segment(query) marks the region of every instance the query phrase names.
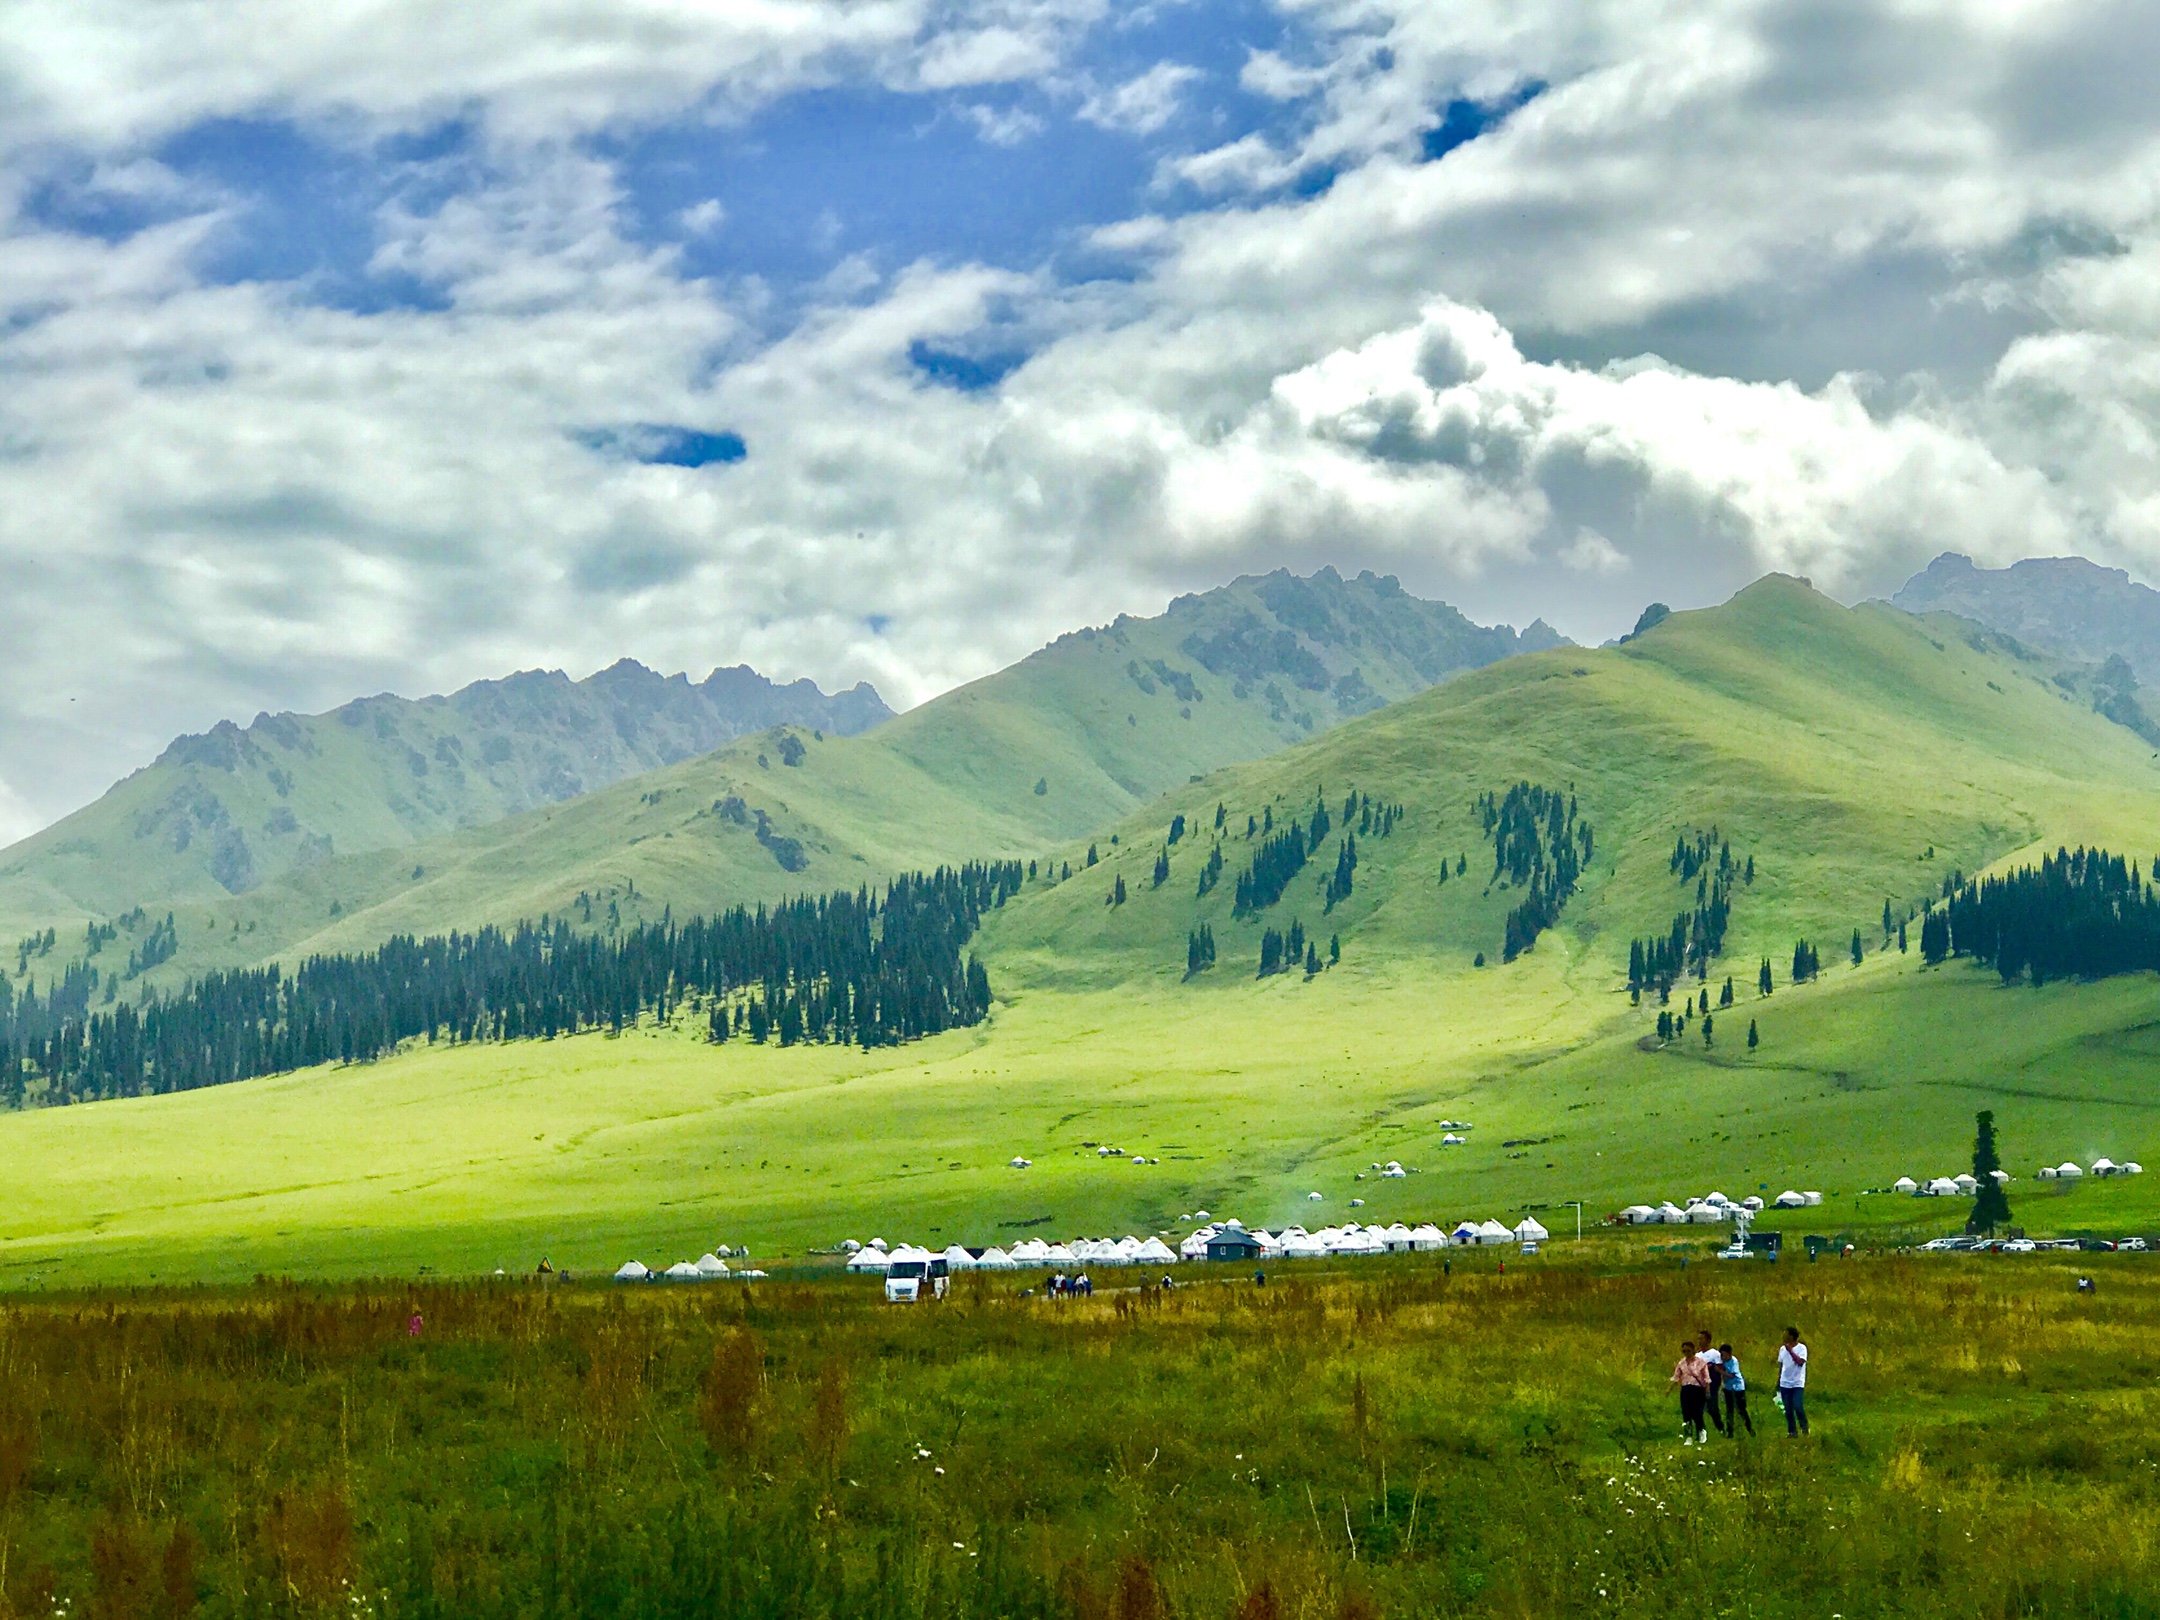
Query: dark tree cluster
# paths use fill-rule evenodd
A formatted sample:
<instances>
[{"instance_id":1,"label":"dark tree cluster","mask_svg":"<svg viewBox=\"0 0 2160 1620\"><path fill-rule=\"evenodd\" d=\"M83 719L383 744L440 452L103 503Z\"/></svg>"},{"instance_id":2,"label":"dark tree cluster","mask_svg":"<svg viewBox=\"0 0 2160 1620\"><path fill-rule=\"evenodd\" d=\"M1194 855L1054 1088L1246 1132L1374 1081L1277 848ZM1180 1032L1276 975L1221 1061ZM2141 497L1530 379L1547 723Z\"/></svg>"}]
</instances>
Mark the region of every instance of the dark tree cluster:
<instances>
[{"instance_id":1,"label":"dark tree cluster","mask_svg":"<svg viewBox=\"0 0 2160 1620\"><path fill-rule=\"evenodd\" d=\"M1269 927L1262 936L1258 977L1265 977L1295 969L1311 955L1313 964L1312 971L1317 971L1317 953L1313 950L1300 921L1294 919L1286 933Z\"/></svg>"},{"instance_id":2,"label":"dark tree cluster","mask_svg":"<svg viewBox=\"0 0 2160 1620\"><path fill-rule=\"evenodd\" d=\"M1170 868L1167 848L1159 852L1153 867L1151 887L1159 888L1168 880Z\"/></svg>"},{"instance_id":3,"label":"dark tree cluster","mask_svg":"<svg viewBox=\"0 0 2160 1620\"><path fill-rule=\"evenodd\" d=\"M1223 868L1221 845L1219 841L1212 846L1208 859L1201 868L1196 897L1204 897L1219 881Z\"/></svg>"},{"instance_id":4,"label":"dark tree cluster","mask_svg":"<svg viewBox=\"0 0 2160 1620\"><path fill-rule=\"evenodd\" d=\"M1330 877L1325 892L1325 910L1331 912L1336 904L1349 898L1353 890L1354 876L1357 864L1357 834L1353 831L1346 833L1340 846L1335 871Z\"/></svg>"},{"instance_id":5,"label":"dark tree cluster","mask_svg":"<svg viewBox=\"0 0 2160 1620\"><path fill-rule=\"evenodd\" d=\"M1923 959L1935 964L1952 955L1968 956L1995 968L2005 984L2027 978L2035 985L2066 978L2092 979L2160 968L2160 902L2135 863L2101 849L2064 850L2006 875L1961 885L1942 908L1931 908L1922 923Z\"/></svg>"},{"instance_id":6,"label":"dark tree cluster","mask_svg":"<svg viewBox=\"0 0 2160 1620\"><path fill-rule=\"evenodd\" d=\"M1654 988L1665 998L1679 979L1691 972L1700 981L1708 979L1711 963L1721 954L1730 920L1734 886L1753 880L1754 863L1751 855L1742 863L1734 859L1730 845L1715 829L1677 837L1668 868L1679 881L1695 883L1694 909L1676 914L1665 936L1630 941L1629 988L1633 996Z\"/></svg>"},{"instance_id":7,"label":"dark tree cluster","mask_svg":"<svg viewBox=\"0 0 2160 1620\"><path fill-rule=\"evenodd\" d=\"M1790 979L1795 984L1812 981L1820 972L1820 956L1816 948L1809 941L1801 940L1795 944Z\"/></svg>"},{"instance_id":8,"label":"dark tree cluster","mask_svg":"<svg viewBox=\"0 0 2160 1620\"><path fill-rule=\"evenodd\" d=\"M1187 978L1192 977L1216 964L1216 944L1211 928L1206 923L1202 923L1188 935Z\"/></svg>"},{"instance_id":9,"label":"dark tree cluster","mask_svg":"<svg viewBox=\"0 0 2160 1620\"><path fill-rule=\"evenodd\" d=\"M1309 825L1292 821L1281 833L1269 833L1237 879L1234 910L1241 915L1266 909L1277 901L1331 831L1332 823L1324 798L1315 805ZM1269 825L1273 825L1271 806L1267 812Z\"/></svg>"},{"instance_id":10,"label":"dark tree cluster","mask_svg":"<svg viewBox=\"0 0 2160 1620\"><path fill-rule=\"evenodd\" d=\"M1361 837L1389 837L1405 813L1401 805L1375 800L1368 794L1354 790L1345 799L1341 817L1347 830L1355 821L1355 833Z\"/></svg>"},{"instance_id":11,"label":"dark tree cluster","mask_svg":"<svg viewBox=\"0 0 2160 1620\"><path fill-rule=\"evenodd\" d=\"M1555 923L1576 888L1582 868L1595 850L1592 824L1578 819L1574 795L1520 781L1498 800L1489 792L1481 796L1477 806L1487 835L1495 841L1494 880L1529 886L1529 895L1508 913L1504 926L1503 961L1510 962L1533 946L1539 934Z\"/></svg>"},{"instance_id":12,"label":"dark tree cluster","mask_svg":"<svg viewBox=\"0 0 2160 1620\"><path fill-rule=\"evenodd\" d=\"M708 1002L712 1037L764 1031L781 1039L888 1045L981 1021L991 1001L987 974L963 949L984 915L1020 888L1022 867L1005 861L895 879L881 899L861 889L676 924L670 918L611 937L576 930L566 919L422 939L398 937L370 954L314 957L290 975L277 967L208 974L174 994L93 1013L87 1009L97 970L79 963L44 997L0 986L0 1093L19 1106L28 1077L41 1078L53 1102L187 1090L335 1061L367 1061L416 1039L462 1042L542 1037L633 1025L648 1011L666 1019L688 1001Z\"/></svg>"}]
</instances>

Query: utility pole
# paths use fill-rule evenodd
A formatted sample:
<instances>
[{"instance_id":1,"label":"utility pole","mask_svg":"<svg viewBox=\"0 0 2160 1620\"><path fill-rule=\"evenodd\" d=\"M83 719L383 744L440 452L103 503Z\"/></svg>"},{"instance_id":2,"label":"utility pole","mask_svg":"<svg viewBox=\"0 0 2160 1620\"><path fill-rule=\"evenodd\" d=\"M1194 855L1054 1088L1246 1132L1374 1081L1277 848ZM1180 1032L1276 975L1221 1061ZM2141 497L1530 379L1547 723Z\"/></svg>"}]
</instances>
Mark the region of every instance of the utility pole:
<instances>
[{"instance_id":1,"label":"utility pole","mask_svg":"<svg viewBox=\"0 0 2160 1620\"><path fill-rule=\"evenodd\" d=\"M1575 1200L1561 1201L1565 1204L1572 1204L1576 1212L1576 1240L1580 1241L1582 1234L1582 1220L1583 1200Z\"/></svg>"}]
</instances>

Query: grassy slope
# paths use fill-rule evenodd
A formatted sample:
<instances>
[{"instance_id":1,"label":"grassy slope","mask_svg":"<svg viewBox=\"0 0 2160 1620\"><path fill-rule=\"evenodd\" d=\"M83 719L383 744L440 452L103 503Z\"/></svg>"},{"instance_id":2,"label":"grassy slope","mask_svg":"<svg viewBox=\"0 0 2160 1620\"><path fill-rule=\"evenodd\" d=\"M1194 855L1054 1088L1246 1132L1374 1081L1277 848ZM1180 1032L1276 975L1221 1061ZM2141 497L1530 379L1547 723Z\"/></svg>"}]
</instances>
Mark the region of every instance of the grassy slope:
<instances>
[{"instance_id":1,"label":"grassy slope","mask_svg":"<svg viewBox=\"0 0 2160 1620\"><path fill-rule=\"evenodd\" d=\"M789 767L780 731L757 733L697 759L639 776L569 802L431 841L328 862L272 887L179 908L181 955L152 981L169 985L191 972L329 949L364 948L391 934L563 913L583 892L631 920L873 882L896 871L977 857L1032 856L1091 831L1223 764L1271 753L1371 704L1419 691L1437 674L1495 658L1517 643L1511 631L1478 629L1443 605L1421 602L1368 575L1346 582L1326 571L1306 582L1278 573L1177 602L1164 616L1070 634L1018 664L848 740L785 727L805 753ZM1184 650L1186 640L1248 625L1274 635L1292 627L1307 667L1355 686L1312 691L1285 675L1214 673ZM730 795L767 814L775 831L804 845L808 867L787 872L745 823L716 813ZM1189 682L1190 701L1152 671L1157 662Z\"/></svg>"},{"instance_id":2,"label":"grassy slope","mask_svg":"<svg viewBox=\"0 0 2160 1620\"><path fill-rule=\"evenodd\" d=\"M174 905L216 905L341 854L399 850L458 829L492 822L694 754L777 718L831 730L856 731L888 712L867 689L829 699L805 683L776 688L748 671L719 672L701 687L624 662L575 684L559 672L533 671L413 702L387 695L357 700L329 713L262 715L244 730L227 721L204 735L179 738L156 763L129 775L91 805L0 854L0 933L9 940L50 925L79 937L86 919L107 920L141 905L159 915Z\"/></svg>"},{"instance_id":3,"label":"grassy slope","mask_svg":"<svg viewBox=\"0 0 2160 1620\"><path fill-rule=\"evenodd\" d=\"M1857 924L1876 945L1882 898L1918 898L1945 872L2080 839L2140 851L2160 836L2160 779L2137 740L2051 693L2031 671L1885 609L1846 610L1775 579L1618 650L1542 654L1467 677L1273 758L1220 773L1125 823L1106 865L1030 892L993 920L982 941L1004 1004L991 1025L892 1053L709 1047L677 1031L415 1054L374 1068L318 1072L189 1096L0 1118L0 1143L23 1193L0 1218L0 1277L167 1269L185 1274L526 1264L542 1249L583 1266L749 1240L765 1254L872 1234L984 1241L1035 1231L1163 1229L1197 1206L1268 1222L1325 1215L1478 1215L1580 1197L1595 1211L1635 1199L1802 1184L1836 1195L1812 1228L1942 1223L1955 1212L1856 1190L1959 1167L1976 1106L1997 1107L2014 1169L2102 1153L2160 1163L2150 1086L2160 1014L2147 978L2006 992L1961 963L1930 971L1890 950L1851 970L1841 947ZM1162 890L1147 881L1168 809L1306 807L1323 781L1332 799L1354 785L1410 806L1395 837L1365 840L1356 894L1325 921L1315 892L1332 848L1275 910L1343 934L1344 963L1316 980L1250 978L1260 923L1229 917L1230 878L1204 902L1192 897L1203 845L1181 844ZM1737 903L1729 950L1743 993L1715 1048L1638 1049L1653 1009L1630 1009L1618 980L1626 942L1692 898L1665 869L1676 830L1714 821L1759 870ZM1517 964L1473 970L1513 897L1484 891L1472 799L1522 776L1574 786L1600 851L1562 926ZM2160 1217L2160 1175L2055 1195L2026 1180L2014 1200L2040 1225L2124 1226ZM1756 1002L1750 967L1811 933L1831 965L1822 983ZM1223 965L1182 984L1184 931L1203 915L1216 929ZM1357 1170L1392 1156L1421 1167L1408 1182L1356 1181ZM1444 1118L1477 1121L1470 1148L1437 1146ZM1440 854L1469 853L1468 879L1433 882ZM1113 1142L1162 1165L1097 1159L1088 1142ZM1127 875L1129 904L1104 905L1113 869ZM1765 1037L1752 1059L1741 1042L1750 1015Z\"/></svg>"}]
</instances>

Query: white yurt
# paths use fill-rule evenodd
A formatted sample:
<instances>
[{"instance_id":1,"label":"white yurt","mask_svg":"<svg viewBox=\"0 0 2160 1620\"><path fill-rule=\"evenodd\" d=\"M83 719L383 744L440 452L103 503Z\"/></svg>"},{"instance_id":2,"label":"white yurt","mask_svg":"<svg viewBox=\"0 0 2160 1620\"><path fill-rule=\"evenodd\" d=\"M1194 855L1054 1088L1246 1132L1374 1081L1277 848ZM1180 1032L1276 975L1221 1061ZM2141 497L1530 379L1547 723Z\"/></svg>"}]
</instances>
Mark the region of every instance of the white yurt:
<instances>
[{"instance_id":1,"label":"white yurt","mask_svg":"<svg viewBox=\"0 0 2160 1620\"><path fill-rule=\"evenodd\" d=\"M1144 1258L1142 1253L1144 1246L1141 1240L1131 1235L1120 1238L1114 1247L1119 1263L1130 1264L1139 1262Z\"/></svg>"},{"instance_id":2,"label":"white yurt","mask_svg":"<svg viewBox=\"0 0 2160 1620\"><path fill-rule=\"evenodd\" d=\"M1957 1197L1962 1190L1954 1178L1938 1177L1930 1181L1927 1190L1928 1196L1947 1197Z\"/></svg>"},{"instance_id":3,"label":"white yurt","mask_svg":"<svg viewBox=\"0 0 2160 1620\"><path fill-rule=\"evenodd\" d=\"M1312 1191L1307 1194L1308 1201L1317 1202L1323 1201L1324 1195L1318 1191Z\"/></svg>"},{"instance_id":4,"label":"white yurt","mask_svg":"<svg viewBox=\"0 0 2160 1620\"><path fill-rule=\"evenodd\" d=\"M1978 1181L1969 1173L1963 1173L1953 1178L1953 1185L1957 1194L1961 1196L1971 1196L1977 1193Z\"/></svg>"},{"instance_id":5,"label":"white yurt","mask_svg":"<svg viewBox=\"0 0 2160 1620\"><path fill-rule=\"evenodd\" d=\"M1726 1219L1726 1211L1721 1207L1705 1203L1692 1204L1685 1212L1690 1224L1719 1224Z\"/></svg>"},{"instance_id":6,"label":"white yurt","mask_svg":"<svg viewBox=\"0 0 2160 1620\"><path fill-rule=\"evenodd\" d=\"M1391 1252L1409 1252L1414 1248L1413 1233L1405 1223L1397 1222L1387 1226L1382 1235L1386 1248Z\"/></svg>"},{"instance_id":7,"label":"white yurt","mask_svg":"<svg viewBox=\"0 0 2160 1620\"><path fill-rule=\"evenodd\" d=\"M1007 1251L996 1246L986 1248L976 1261L976 1269L1002 1271L1016 1269L1016 1263Z\"/></svg>"},{"instance_id":8,"label":"white yurt","mask_svg":"<svg viewBox=\"0 0 2160 1620\"><path fill-rule=\"evenodd\" d=\"M1391 1160L1382 1169L1380 1173L1383 1178L1390 1179L1401 1179L1406 1177L1407 1172L1400 1162Z\"/></svg>"},{"instance_id":9,"label":"white yurt","mask_svg":"<svg viewBox=\"0 0 2160 1620\"><path fill-rule=\"evenodd\" d=\"M1416 1252L1428 1252L1444 1248L1447 1244L1447 1237L1434 1223L1425 1222L1410 1230L1410 1248Z\"/></svg>"},{"instance_id":10,"label":"white yurt","mask_svg":"<svg viewBox=\"0 0 2160 1620\"><path fill-rule=\"evenodd\" d=\"M942 1254L947 1264L948 1272L955 1272L978 1269L979 1261L962 1245L955 1243L947 1247Z\"/></svg>"},{"instance_id":11,"label":"white yurt","mask_svg":"<svg viewBox=\"0 0 2160 1620\"><path fill-rule=\"evenodd\" d=\"M1525 1242L1542 1242L1550 1237L1549 1231L1532 1216L1527 1216L1514 1228L1514 1236L1519 1240Z\"/></svg>"},{"instance_id":12,"label":"white yurt","mask_svg":"<svg viewBox=\"0 0 2160 1620\"><path fill-rule=\"evenodd\" d=\"M1493 1245L1504 1244L1514 1239L1514 1234L1511 1229L1494 1219L1488 1219L1477 1226L1478 1242L1482 1245Z\"/></svg>"},{"instance_id":13,"label":"white yurt","mask_svg":"<svg viewBox=\"0 0 2160 1620\"><path fill-rule=\"evenodd\" d=\"M1822 1205L1823 1201L1823 1194L1818 1190L1804 1190L1801 1195L1805 1206L1814 1207Z\"/></svg>"},{"instance_id":14,"label":"white yurt","mask_svg":"<svg viewBox=\"0 0 2160 1620\"><path fill-rule=\"evenodd\" d=\"M700 1276L707 1279L723 1277L729 1275L729 1266L714 1253L706 1253L695 1264L695 1269Z\"/></svg>"},{"instance_id":15,"label":"white yurt","mask_svg":"<svg viewBox=\"0 0 2160 1620\"><path fill-rule=\"evenodd\" d=\"M1441 1142L1442 1146L1464 1145L1467 1139L1459 1134L1449 1133L1444 1135Z\"/></svg>"},{"instance_id":16,"label":"white yurt","mask_svg":"<svg viewBox=\"0 0 2160 1620\"><path fill-rule=\"evenodd\" d=\"M2006 1170L1997 1169L1988 1174L1999 1184L2007 1184L2012 1178ZM2125 1165L2125 1170L2130 1170L2134 1167Z\"/></svg>"},{"instance_id":17,"label":"white yurt","mask_svg":"<svg viewBox=\"0 0 2160 1620\"><path fill-rule=\"evenodd\" d=\"M2144 1173L2143 1166L2135 1161L2126 1161L2122 1167L2123 1173L2131 1175L2139 1175Z\"/></svg>"},{"instance_id":18,"label":"white yurt","mask_svg":"<svg viewBox=\"0 0 2160 1620\"><path fill-rule=\"evenodd\" d=\"M864 1246L856 1240L850 1238L842 1242L840 1246L842 1251L851 1255L859 1251Z\"/></svg>"},{"instance_id":19,"label":"white yurt","mask_svg":"<svg viewBox=\"0 0 2160 1620\"><path fill-rule=\"evenodd\" d=\"M1007 1253L1016 1266L1032 1266L1048 1263L1048 1245L1041 1239L1024 1239L1014 1245Z\"/></svg>"},{"instance_id":20,"label":"white yurt","mask_svg":"<svg viewBox=\"0 0 2160 1620\"><path fill-rule=\"evenodd\" d=\"M1017 1156L1008 1161L1008 1167L1019 1169L1032 1168L1032 1161L1020 1156Z\"/></svg>"},{"instance_id":21,"label":"white yurt","mask_svg":"<svg viewBox=\"0 0 2160 1620\"><path fill-rule=\"evenodd\" d=\"M638 1261L633 1259L624 1263L614 1275L616 1281L642 1281L650 1275L648 1268Z\"/></svg>"},{"instance_id":22,"label":"white yurt","mask_svg":"<svg viewBox=\"0 0 2160 1620\"><path fill-rule=\"evenodd\" d=\"M1290 1259L1323 1258L1328 1252L1326 1243L1317 1235L1301 1233L1286 1240L1283 1249L1284 1257Z\"/></svg>"},{"instance_id":23,"label":"white yurt","mask_svg":"<svg viewBox=\"0 0 2160 1620\"><path fill-rule=\"evenodd\" d=\"M1731 1202L1721 1191L1712 1191L1699 1201L1721 1208L1731 1208Z\"/></svg>"},{"instance_id":24,"label":"white yurt","mask_svg":"<svg viewBox=\"0 0 2160 1620\"><path fill-rule=\"evenodd\" d=\"M1180 1243L1178 1251L1180 1258L1186 1260L1204 1260L1206 1256L1206 1244L1208 1239L1216 1234L1217 1228L1212 1226L1195 1230Z\"/></svg>"},{"instance_id":25,"label":"white yurt","mask_svg":"<svg viewBox=\"0 0 2160 1620\"><path fill-rule=\"evenodd\" d=\"M1077 1263L1077 1258L1073 1249L1065 1244L1050 1244L1044 1257L1044 1263L1051 1265L1072 1265Z\"/></svg>"},{"instance_id":26,"label":"white yurt","mask_svg":"<svg viewBox=\"0 0 2160 1620\"><path fill-rule=\"evenodd\" d=\"M1912 1178L1908 1176L1900 1176L1893 1185L1893 1190L1901 1194L1916 1195L1920 1192L1919 1184Z\"/></svg>"},{"instance_id":27,"label":"white yurt","mask_svg":"<svg viewBox=\"0 0 2160 1620\"><path fill-rule=\"evenodd\" d=\"M891 1259L883 1249L875 1247L864 1247L851 1256L846 1265L848 1271L856 1273L884 1273L890 1267Z\"/></svg>"},{"instance_id":28,"label":"white yurt","mask_svg":"<svg viewBox=\"0 0 2160 1620\"><path fill-rule=\"evenodd\" d=\"M695 1265L687 1261L679 1261L667 1268L663 1275L669 1279L681 1281L696 1281L702 1279Z\"/></svg>"},{"instance_id":29,"label":"white yurt","mask_svg":"<svg viewBox=\"0 0 2160 1620\"><path fill-rule=\"evenodd\" d=\"M2103 1156L2094 1160L2090 1168L2090 1173L2095 1176L2106 1176L2119 1173L2117 1164L2109 1158Z\"/></svg>"},{"instance_id":30,"label":"white yurt","mask_svg":"<svg viewBox=\"0 0 2160 1620\"><path fill-rule=\"evenodd\" d=\"M1807 1201L1800 1192L1788 1189L1779 1193L1773 1202L1777 1208L1796 1208L1805 1207Z\"/></svg>"},{"instance_id":31,"label":"white yurt","mask_svg":"<svg viewBox=\"0 0 2160 1620\"><path fill-rule=\"evenodd\" d=\"M1179 1256L1159 1237L1152 1236L1141 1245L1138 1257L1140 1262L1148 1265L1175 1264Z\"/></svg>"},{"instance_id":32,"label":"white yurt","mask_svg":"<svg viewBox=\"0 0 2160 1620\"><path fill-rule=\"evenodd\" d=\"M2057 1179L2059 1172L2055 1167L2049 1166L2043 1166L2036 1172L2038 1179Z\"/></svg>"},{"instance_id":33,"label":"white yurt","mask_svg":"<svg viewBox=\"0 0 2160 1620\"><path fill-rule=\"evenodd\" d=\"M1686 1211L1668 1200L1660 1205L1658 1211L1658 1220L1664 1224L1687 1224Z\"/></svg>"},{"instance_id":34,"label":"white yurt","mask_svg":"<svg viewBox=\"0 0 2160 1620\"><path fill-rule=\"evenodd\" d=\"M1658 1220L1658 1212L1653 1207L1643 1204L1634 1204L1619 1212L1629 1224L1649 1224Z\"/></svg>"},{"instance_id":35,"label":"white yurt","mask_svg":"<svg viewBox=\"0 0 2160 1620\"><path fill-rule=\"evenodd\" d=\"M1457 1245L1474 1245L1479 1240L1479 1230L1476 1223L1465 1220L1454 1229L1451 1235L1451 1241Z\"/></svg>"},{"instance_id":36,"label":"white yurt","mask_svg":"<svg viewBox=\"0 0 2160 1620\"><path fill-rule=\"evenodd\" d=\"M2073 1161L2067 1161L2057 1167L2057 1178L2062 1179L2080 1179L2084 1174L2083 1169Z\"/></svg>"},{"instance_id":37,"label":"white yurt","mask_svg":"<svg viewBox=\"0 0 2160 1620\"><path fill-rule=\"evenodd\" d=\"M1765 1206L1763 1199L1756 1195L1749 1195L1741 1201L1741 1207L1753 1213L1759 1213Z\"/></svg>"},{"instance_id":38,"label":"white yurt","mask_svg":"<svg viewBox=\"0 0 2160 1620\"><path fill-rule=\"evenodd\" d=\"M1341 1252L1364 1256L1380 1255L1389 1252L1389 1245L1381 1233L1369 1227L1354 1233L1346 1234Z\"/></svg>"}]
</instances>

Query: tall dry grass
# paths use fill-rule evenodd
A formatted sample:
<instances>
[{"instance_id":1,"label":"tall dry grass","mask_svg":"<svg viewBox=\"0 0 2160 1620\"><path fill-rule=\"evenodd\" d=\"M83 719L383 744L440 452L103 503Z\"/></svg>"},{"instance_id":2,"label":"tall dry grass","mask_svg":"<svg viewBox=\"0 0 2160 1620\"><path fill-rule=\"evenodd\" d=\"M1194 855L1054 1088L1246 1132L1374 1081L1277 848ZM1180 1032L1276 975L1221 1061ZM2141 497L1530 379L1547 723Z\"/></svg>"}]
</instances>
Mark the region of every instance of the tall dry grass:
<instances>
[{"instance_id":1,"label":"tall dry grass","mask_svg":"<svg viewBox=\"0 0 2160 1620\"><path fill-rule=\"evenodd\" d=\"M1905 1258L1659 1270L1593 1250L1581 1261L1461 1259L1450 1277L1422 1258L1065 1301L1018 1297L1014 1279L963 1278L944 1306L886 1307L863 1281L639 1290L484 1284L19 1298L0 1306L0 1616L36 1616L1058 1616L1076 1620L1363 1620L1395 1615L2120 1615L2160 1610L2160 1257L2098 1257L2099 1293L2081 1297L2063 1261ZM1683 1450L1667 1375L1679 1338L1703 1325L1738 1347L1753 1384L1757 1439ZM1772 1345L1791 1321L1814 1345L1813 1439L1792 1444L1770 1399Z\"/></svg>"}]
</instances>

